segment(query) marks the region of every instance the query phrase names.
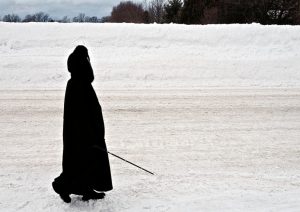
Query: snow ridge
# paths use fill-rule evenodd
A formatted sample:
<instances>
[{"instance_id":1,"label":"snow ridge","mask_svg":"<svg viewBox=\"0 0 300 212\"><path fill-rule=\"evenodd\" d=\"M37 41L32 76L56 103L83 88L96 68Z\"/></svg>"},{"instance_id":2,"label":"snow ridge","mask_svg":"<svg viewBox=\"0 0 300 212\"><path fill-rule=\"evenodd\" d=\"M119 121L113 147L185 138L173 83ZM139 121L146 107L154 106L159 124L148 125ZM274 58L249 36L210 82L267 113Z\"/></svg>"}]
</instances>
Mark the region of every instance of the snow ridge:
<instances>
[{"instance_id":1,"label":"snow ridge","mask_svg":"<svg viewBox=\"0 0 300 212\"><path fill-rule=\"evenodd\" d=\"M22 24L0 23L0 89L12 88L17 89L32 88L55 89L64 87L69 75L66 68L66 60L76 45L81 44L88 46L96 77L94 85L100 88L141 88L145 87L158 88L181 88L218 87L300 87L300 74L298 70L300 66L299 53L300 40L299 36L300 26L262 26L258 24L244 25L222 25L192 26L172 24L168 25L148 24L88 24L32 23Z\"/></svg>"}]
</instances>

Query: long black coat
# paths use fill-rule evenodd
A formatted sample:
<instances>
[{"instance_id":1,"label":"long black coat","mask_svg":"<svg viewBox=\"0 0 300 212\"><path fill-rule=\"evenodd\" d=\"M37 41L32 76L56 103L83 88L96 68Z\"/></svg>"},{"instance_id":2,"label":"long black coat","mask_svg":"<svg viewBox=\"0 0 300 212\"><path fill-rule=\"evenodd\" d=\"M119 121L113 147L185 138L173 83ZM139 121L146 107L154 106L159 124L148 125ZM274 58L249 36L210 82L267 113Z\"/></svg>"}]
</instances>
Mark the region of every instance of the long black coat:
<instances>
[{"instance_id":1,"label":"long black coat","mask_svg":"<svg viewBox=\"0 0 300 212\"><path fill-rule=\"evenodd\" d=\"M101 108L94 90L91 84L70 79L67 85L65 97L64 112L64 118L63 139L64 143L63 156L63 171L69 178L74 180L81 186L85 186L85 184L89 184L93 189L101 191L107 191L112 189L111 177L108 156L106 152L106 146L104 138L105 133L102 112Z\"/></svg>"},{"instance_id":2,"label":"long black coat","mask_svg":"<svg viewBox=\"0 0 300 212\"><path fill-rule=\"evenodd\" d=\"M71 78L68 82L65 95L64 110L63 137L63 172L58 180L65 181L66 186L70 193L80 194L87 189L93 189L99 191L108 191L112 189L112 182L109 161L105 141L105 131L102 110L95 92L91 84L93 77L92 68L87 66L78 64L73 67L68 63L69 70L71 73ZM76 58L70 61L76 63L80 62L80 59ZM87 77L88 71L92 77Z\"/></svg>"}]
</instances>

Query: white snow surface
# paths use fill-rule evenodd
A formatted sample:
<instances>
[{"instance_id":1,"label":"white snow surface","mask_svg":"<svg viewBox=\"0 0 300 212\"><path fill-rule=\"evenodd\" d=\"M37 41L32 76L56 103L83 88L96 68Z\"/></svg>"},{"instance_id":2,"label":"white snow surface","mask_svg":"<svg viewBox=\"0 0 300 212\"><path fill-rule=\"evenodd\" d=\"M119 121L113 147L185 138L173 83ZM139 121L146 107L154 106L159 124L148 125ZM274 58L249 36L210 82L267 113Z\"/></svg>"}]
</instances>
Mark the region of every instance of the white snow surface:
<instances>
[{"instance_id":1,"label":"white snow surface","mask_svg":"<svg viewBox=\"0 0 300 212\"><path fill-rule=\"evenodd\" d=\"M36 23L20 24L0 23L0 88L12 88L16 89L31 88L64 88L66 81L69 77L66 66L67 57L72 52L76 45L82 44L87 46L89 50L96 77L94 86L98 88L139 88L144 87L163 88L236 87L300 87L300 74L298 70L300 66L300 26L262 26L257 24L245 25L222 25L192 26L169 24L171 25L101 24L84 24Z\"/></svg>"},{"instance_id":2,"label":"white snow surface","mask_svg":"<svg viewBox=\"0 0 300 212\"><path fill-rule=\"evenodd\" d=\"M173 25L95 24L77 24L39 23L19 24L0 23L0 212L25 211L75 212L84 211L138 212L143 211L197 212L203 211L300 211L300 75L299 68L300 26L224 25L195 26ZM110 160L114 189L107 194L104 200L84 202L78 196L72 195L72 203L65 204L51 188L52 180L61 173L64 90L69 76L66 66L67 57L79 43L88 46L96 77L93 84L102 106L106 130L106 139L108 150L154 172L154 177L113 157Z\"/></svg>"},{"instance_id":3,"label":"white snow surface","mask_svg":"<svg viewBox=\"0 0 300 212\"><path fill-rule=\"evenodd\" d=\"M82 202L79 196L72 196L71 204L64 203L51 187L52 180L61 173L62 147L62 124L64 91L24 91L4 90L0 91L0 212L19 211L50 211L56 212L67 211L71 212L88 211L126 211L130 212L151 211L178 211L182 212L217 211L300 211L300 89L275 89L267 89L227 90L223 89L187 90L182 89L170 90L138 89L130 90L96 90L102 106L106 128L106 139L108 150L154 172L153 176L142 171L113 157L110 160L114 189L106 194L105 200Z\"/></svg>"}]
</instances>

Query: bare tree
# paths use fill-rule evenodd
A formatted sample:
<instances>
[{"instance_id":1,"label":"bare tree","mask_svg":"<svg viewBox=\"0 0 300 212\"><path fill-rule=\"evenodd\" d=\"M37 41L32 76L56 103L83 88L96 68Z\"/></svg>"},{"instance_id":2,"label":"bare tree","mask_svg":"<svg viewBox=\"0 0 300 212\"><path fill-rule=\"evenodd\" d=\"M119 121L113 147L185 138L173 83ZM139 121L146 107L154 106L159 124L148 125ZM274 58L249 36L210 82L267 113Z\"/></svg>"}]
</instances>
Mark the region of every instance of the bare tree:
<instances>
[{"instance_id":1,"label":"bare tree","mask_svg":"<svg viewBox=\"0 0 300 212\"><path fill-rule=\"evenodd\" d=\"M163 23L164 21L165 13L165 9L164 4L165 6L165 0L150 0L150 2L146 3L146 9L148 12L149 18L149 22L153 23L154 22L159 23Z\"/></svg>"},{"instance_id":2,"label":"bare tree","mask_svg":"<svg viewBox=\"0 0 300 212\"><path fill-rule=\"evenodd\" d=\"M70 23L71 22L70 18L67 17L69 16L65 16L58 22L65 23Z\"/></svg>"},{"instance_id":3,"label":"bare tree","mask_svg":"<svg viewBox=\"0 0 300 212\"><path fill-rule=\"evenodd\" d=\"M124 22L131 23L145 23L145 11L143 8L142 4L138 3L134 3L130 1L125 1L127 2L122 2L118 5L114 7L113 7L110 18L109 19L110 22L115 22L120 23Z\"/></svg>"},{"instance_id":4,"label":"bare tree","mask_svg":"<svg viewBox=\"0 0 300 212\"><path fill-rule=\"evenodd\" d=\"M4 22L20 22L21 20L19 16L15 14L8 14L4 16L3 19Z\"/></svg>"},{"instance_id":5,"label":"bare tree","mask_svg":"<svg viewBox=\"0 0 300 212\"><path fill-rule=\"evenodd\" d=\"M48 22L50 20L50 16L46 13L42 12L37 12L39 13L34 14L35 20L37 22Z\"/></svg>"},{"instance_id":6,"label":"bare tree","mask_svg":"<svg viewBox=\"0 0 300 212\"><path fill-rule=\"evenodd\" d=\"M90 17L88 22L95 23L97 23L101 21L97 18L99 17L93 16L91 17Z\"/></svg>"},{"instance_id":7,"label":"bare tree","mask_svg":"<svg viewBox=\"0 0 300 212\"><path fill-rule=\"evenodd\" d=\"M110 22L111 17L109 16L105 16L101 18L99 22L101 23L105 23Z\"/></svg>"},{"instance_id":8,"label":"bare tree","mask_svg":"<svg viewBox=\"0 0 300 212\"><path fill-rule=\"evenodd\" d=\"M92 17L88 16L85 16L84 19L83 23L84 22L90 22L90 18Z\"/></svg>"},{"instance_id":9,"label":"bare tree","mask_svg":"<svg viewBox=\"0 0 300 212\"><path fill-rule=\"evenodd\" d=\"M31 14L26 15L24 19L23 18L23 22L48 22L52 20L54 20L50 18L49 14L43 12L39 12L37 13L31 15Z\"/></svg>"},{"instance_id":10,"label":"bare tree","mask_svg":"<svg viewBox=\"0 0 300 212\"><path fill-rule=\"evenodd\" d=\"M34 22L35 21L33 15L28 14L28 16L27 14L23 20L23 22Z\"/></svg>"},{"instance_id":11,"label":"bare tree","mask_svg":"<svg viewBox=\"0 0 300 212\"><path fill-rule=\"evenodd\" d=\"M85 22L85 17L86 17L84 13L79 13L81 14L77 14L79 15L73 18L73 22Z\"/></svg>"}]
</instances>

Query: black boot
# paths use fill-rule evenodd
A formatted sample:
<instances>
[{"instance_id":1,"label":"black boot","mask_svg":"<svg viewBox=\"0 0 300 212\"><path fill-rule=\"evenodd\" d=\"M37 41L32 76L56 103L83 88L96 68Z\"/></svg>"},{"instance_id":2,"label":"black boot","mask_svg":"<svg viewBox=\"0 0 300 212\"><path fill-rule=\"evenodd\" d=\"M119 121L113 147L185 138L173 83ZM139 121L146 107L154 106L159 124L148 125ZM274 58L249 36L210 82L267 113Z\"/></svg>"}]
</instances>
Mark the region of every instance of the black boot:
<instances>
[{"instance_id":1,"label":"black boot","mask_svg":"<svg viewBox=\"0 0 300 212\"><path fill-rule=\"evenodd\" d=\"M103 199L105 197L105 193L98 193L93 190L90 190L84 194L82 198L83 201L87 201L92 199L93 200Z\"/></svg>"},{"instance_id":2,"label":"black boot","mask_svg":"<svg viewBox=\"0 0 300 212\"><path fill-rule=\"evenodd\" d=\"M69 203L71 202L71 197L70 199L69 193L68 193L62 189L56 180L52 183L52 186L54 190L57 194L59 194L60 197L64 202Z\"/></svg>"}]
</instances>

